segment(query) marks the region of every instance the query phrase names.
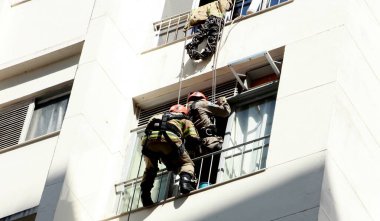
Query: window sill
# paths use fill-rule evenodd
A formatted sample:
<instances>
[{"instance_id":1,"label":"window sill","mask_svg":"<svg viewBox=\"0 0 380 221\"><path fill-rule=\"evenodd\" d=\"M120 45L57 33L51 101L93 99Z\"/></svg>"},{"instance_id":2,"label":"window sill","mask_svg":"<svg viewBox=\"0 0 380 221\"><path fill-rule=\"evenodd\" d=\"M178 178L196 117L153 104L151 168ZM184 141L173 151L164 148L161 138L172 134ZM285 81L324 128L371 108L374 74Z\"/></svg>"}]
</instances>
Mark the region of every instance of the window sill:
<instances>
[{"instance_id":1,"label":"window sill","mask_svg":"<svg viewBox=\"0 0 380 221\"><path fill-rule=\"evenodd\" d=\"M234 23L238 22L254 17L270 11L278 8L288 4L294 1L295 0L289 0L287 1L274 6L267 8L255 13L238 17L231 21L226 22L225 27ZM192 38L192 36L188 36L185 38L179 39L169 43L152 48L141 52L141 55L151 52L156 50L161 49L166 47L177 43L182 41L186 41L188 39Z\"/></svg>"},{"instance_id":2,"label":"window sill","mask_svg":"<svg viewBox=\"0 0 380 221\"><path fill-rule=\"evenodd\" d=\"M60 131L54 131L56 132L51 132L51 133L40 136L24 142L8 147L5 148L0 150L0 154L6 153L6 152L10 151L26 146L40 141L43 140L53 137L58 136L60 133Z\"/></svg>"},{"instance_id":3,"label":"window sill","mask_svg":"<svg viewBox=\"0 0 380 221\"><path fill-rule=\"evenodd\" d=\"M193 191L188 194L172 197L169 198L156 203L151 206L147 207L142 207L132 210L128 212L125 212L115 216L100 220L103 221L109 221L118 218L120 218L129 214L143 210L153 208L159 205L162 205L168 202L170 202L181 198L186 197L206 191L210 189L216 188L236 181L242 179L264 172L266 168L259 170L252 173L248 174L226 181L214 184L211 185L201 189L197 189Z\"/></svg>"},{"instance_id":4,"label":"window sill","mask_svg":"<svg viewBox=\"0 0 380 221\"><path fill-rule=\"evenodd\" d=\"M11 7L13 7L24 3L29 1L31 0L12 0L11 3Z\"/></svg>"}]
</instances>

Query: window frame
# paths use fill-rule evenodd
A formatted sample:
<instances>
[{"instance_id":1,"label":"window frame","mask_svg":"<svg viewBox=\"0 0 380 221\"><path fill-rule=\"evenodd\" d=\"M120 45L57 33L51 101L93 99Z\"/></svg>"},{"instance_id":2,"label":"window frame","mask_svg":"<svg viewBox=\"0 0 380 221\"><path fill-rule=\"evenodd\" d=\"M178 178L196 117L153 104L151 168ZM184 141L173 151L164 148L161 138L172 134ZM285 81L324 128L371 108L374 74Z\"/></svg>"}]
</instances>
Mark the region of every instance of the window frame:
<instances>
[{"instance_id":1,"label":"window frame","mask_svg":"<svg viewBox=\"0 0 380 221\"><path fill-rule=\"evenodd\" d=\"M132 164L132 160L136 160L136 146L138 143L139 133L143 133L146 125L143 125L131 130L133 141L132 141L128 152L131 157L125 162L130 162L128 165L128 180L115 185L115 194L120 194L116 213L128 212L143 209L139 196L139 191L138 186L133 193L132 198L138 200L137 203L128 201L128 206L126 211L120 211L121 207L125 206L125 201L123 205L122 198L126 191L125 192L126 185L130 186L133 185L137 186L139 184L139 178L141 181L141 164L139 171L138 177L133 177ZM234 111L239 107L252 103L254 103L267 98L272 97L277 95L279 79L265 83L264 84L250 89L230 97L227 99ZM163 189L166 195L169 189L171 194L165 196L164 202L170 199L174 199L180 197L177 193L178 189L176 190L178 183L178 179L170 173L169 176L170 182L167 182ZM244 177L253 175L265 171L265 168L248 173L247 175L241 176L227 180L220 181L219 172L216 175L216 183L209 187L212 187L225 184ZM217 165L218 171L222 168L220 166L221 162ZM198 189L193 192L203 191L205 189ZM155 203L162 203L162 200ZM165 174L165 169L161 170ZM156 180L161 178L157 176ZM275 97L273 101L277 101ZM224 137L228 136L226 133ZM197 185L199 188L199 181ZM130 202L132 206L129 206ZM268 145L269 147L269 140Z\"/></svg>"},{"instance_id":2,"label":"window frame","mask_svg":"<svg viewBox=\"0 0 380 221\"><path fill-rule=\"evenodd\" d=\"M40 141L41 140L52 136L59 133L60 129L44 134L34 137L30 139L26 140L30 127L34 111L38 105L42 105L60 98L63 97L68 96L68 102L69 102L72 86L72 84L65 84L55 88L55 89L43 92L36 95L31 98L28 98L23 101L13 104L3 108L1 108L0 113L4 113L21 108L28 105L26 114L23 119L24 121L18 137L18 143L3 147L0 150L0 154L34 142ZM65 112L66 115L67 108Z\"/></svg>"},{"instance_id":3,"label":"window frame","mask_svg":"<svg viewBox=\"0 0 380 221\"><path fill-rule=\"evenodd\" d=\"M66 109L64 112L63 117L60 128L62 127L63 120L67 110L67 108L71 93L71 90L66 91L67 89L63 89L66 90L62 92L57 92L43 96L38 97L34 99L34 102L29 107L33 106L33 109L27 114L30 114L30 120L29 118L26 126L26 130L25 134L24 141L32 140L45 135L59 131L60 131L60 129L48 132L43 134L28 138L28 136L31 130L31 126L34 114L37 110L41 109L50 105L55 104L62 101L67 99L67 102Z\"/></svg>"}]
</instances>

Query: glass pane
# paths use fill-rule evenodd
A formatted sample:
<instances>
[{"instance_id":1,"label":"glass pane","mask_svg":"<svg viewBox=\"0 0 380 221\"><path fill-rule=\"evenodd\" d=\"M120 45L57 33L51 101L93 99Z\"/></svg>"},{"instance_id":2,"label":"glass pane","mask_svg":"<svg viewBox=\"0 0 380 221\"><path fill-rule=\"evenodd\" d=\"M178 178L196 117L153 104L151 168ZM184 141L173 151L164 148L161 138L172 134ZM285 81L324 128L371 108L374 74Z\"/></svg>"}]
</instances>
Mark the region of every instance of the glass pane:
<instances>
[{"instance_id":1,"label":"glass pane","mask_svg":"<svg viewBox=\"0 0 380 221\"><path fill-rule=\"evenodd\" d=\"M136 181L138 182L131 183L124 187L124 191L121 197L121 202L119 206L119 212L125 212L139 208L143 206L140 198L141 194L141 187L140 189L141 180ZM151 191L151 195L153 202L159 202L167 198L169 193L171 185L171 174L166 173L158 175L155 180L153 189Z\"/></svg>"},{"instance_id":2,"label":"glass pane","mask_svg":"<svg viewBox=\"0 0 380 221\"><path fill-rule=\"evenodd\" d=\"M267 149L269 142L269 138L264 139L253 142L255 140L265 136L270 135L273 119L275 103L274 97L273 98L239 107L237 107L232 121L232 125L230 133L231 135L230 139L226 140L228 147L239 146L223 153L224 162L223 164L224 168L223 181L227 180L248 174L263 168L265 168L266 161ZM241 145L241 144L246 143L248 144Z\"/></svg>"},{"instance_id":3,"label":"glass pane","mask_svg":"<svg viewBox=\"0 0 380 221\"><path fill-rule=\"evenodd\" d=\"M127 179L132 179L137 177L141 177L143 174L146 166L143 157L142 159L142 155L141 150L142 150L141 139L144 134L144 131L142 131L138 133L136 138L133 156ZM159 163L158 165L159 169L164 169L165 167L163 164ZM141 167L140 164L140 160L141 162Z\"/></svg>"},{"instance_id":4,"label":"glass pane","mask_svg":"<svg viewBox=\"0 0 380 221\"><path fill-rule=\"evenodd\" d=\"M270 2L270 6L273 6L279 4L279 0L271 0Z\"/></svg>"},{"instance_id":5,"label":"glass pane","mask_svg":"<svg viewBox=\"0 0 380 221\"><path fill-rule=\"evenodd\" d=\"M248 8L250 8L251 2L251 0L239 0L237 1L236 2L234 8L233 14L233 18L235 18L241 15L246 15L247 13Z\"/></svg>"},{"instance_id":6,"label":"glass pane","mask_svg":"<svg viewBox=\"0 0 380 221\"><path fill-rule=\"evenodd\" d=\"M68 96L63 97L65 98L61 98L45 104L38 107L34 110L33 114L26 139L26 140L60 130L66 111L69 98Z\"/></svg>"}]
</instances>

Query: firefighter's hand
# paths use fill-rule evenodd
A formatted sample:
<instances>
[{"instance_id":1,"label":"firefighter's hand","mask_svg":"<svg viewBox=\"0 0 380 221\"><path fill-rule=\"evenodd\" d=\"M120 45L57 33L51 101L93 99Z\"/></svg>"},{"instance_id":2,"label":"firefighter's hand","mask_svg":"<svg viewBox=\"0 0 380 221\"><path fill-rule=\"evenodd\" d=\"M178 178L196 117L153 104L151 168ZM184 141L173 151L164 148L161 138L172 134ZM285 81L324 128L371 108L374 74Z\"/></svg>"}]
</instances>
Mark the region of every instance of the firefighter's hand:
<instances>
[{"instance_id":1,"label":"firefighter's hand","mask_svg":"<svg viewBox=\"0 0 380 221\"><path fill-rule=\"evenodd\" d=\"M187 31L190 27L190 23L188 22L187 22L184 27L183 30L183 32L187 32Z\"/></svg>"},{"instance_id":2,"label":"firefighter's hand","mask_svg":"<svg viewBox=\"0 0 380 221\"><path fill-rule=\"evenodd\" d=\"M226 103L227 103L226 97L222 96L224 97L219 97L216 102L218 105L222 105Z\"/></svg>"},{"instance_id":3,"label":"firefighter's hand","mask_svg":"<svg viewBox=\"0 0 380 221\"><path fill-rule=\"evenodd\" d=\"M146 207L152 205L153 205L153 201L152 201L150 192L146 191L142 191L141 196L141 200L144 207Z\"/></svg>"}]
</instances>

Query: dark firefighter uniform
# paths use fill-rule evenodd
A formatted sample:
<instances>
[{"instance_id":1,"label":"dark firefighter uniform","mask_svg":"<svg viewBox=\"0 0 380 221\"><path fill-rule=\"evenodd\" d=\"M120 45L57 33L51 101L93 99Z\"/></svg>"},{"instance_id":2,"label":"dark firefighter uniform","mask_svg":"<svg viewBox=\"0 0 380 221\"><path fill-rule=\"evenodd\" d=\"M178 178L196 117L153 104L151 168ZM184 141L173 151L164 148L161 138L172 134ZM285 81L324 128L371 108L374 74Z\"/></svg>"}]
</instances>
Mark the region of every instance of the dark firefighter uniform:
<instances>
[{"instance_id":1,"label":"dark firefighter uniform","mask_svg":"<svg viewBox=\"0 0 380 221\"><path fill-rule=\"evenodd\" d=\"M230 106L224 97L219 98L215 104L207 100L205 96L200 92L195 92L188 96L188 107L190 110L189 114L190 118L193 122L201 138L202 147L205 152L211 152L222 149L223 138L216 135L216 127L214 123L214 117L228 117L231 112Z\"/></svg>"},{"instance_id":2,"label":"dark firefighter uniform","mask_svg":"<svg viewBox=\"0 0 380 221\"><path fill-rule=\"evenodd\" d=\"M180 193L187 193L194 190L193 177L194 179L194 164L185 148L184 141L186 146L199 145L199 136L192 122L182 113L176 113L175 110L162 114L156 115L151 118L145 131L145 134L142 139L143 150L142 151L146 165L141 185L142 199L143 206L148 206L152 204L150 192L153 187L154 181L158 171L158 162L160 161L165 165L168 170L180 175ZM187 109L181 105L180 109L187 113Z\"/></svg>"},{"instance_id":3,"label":"dark firefighter uniform","mask_svg":"<svg viewBox=\"0 0 380 221\"><path fill-rule=\"evenodd\" d=\"M194 25L201 24L197 30L190 43L185 46L185 48L190 58L194 60L205 59L215 53L216 49L217 43L220 37L219 35L222 30L224 26L224 19L223 19L225 12L231 10L233 5L232 0L218 0L213 2L212 2L193 10L188 22L184 27L184 31L186 31ZM198 46L207 36L207 44L204 50L200 53L198 50Z\"/></svg>"}]
</instances>

